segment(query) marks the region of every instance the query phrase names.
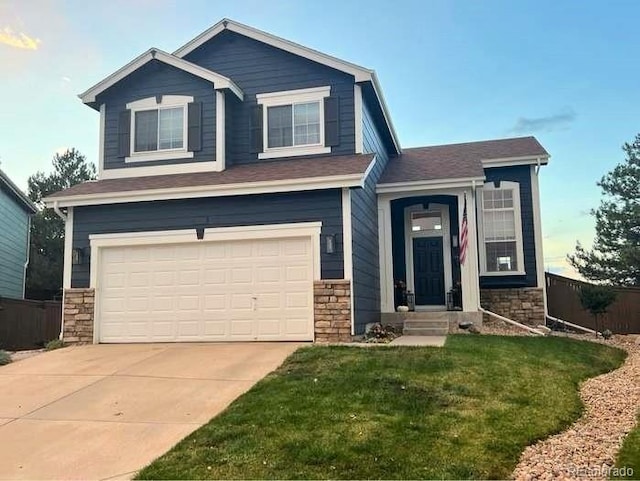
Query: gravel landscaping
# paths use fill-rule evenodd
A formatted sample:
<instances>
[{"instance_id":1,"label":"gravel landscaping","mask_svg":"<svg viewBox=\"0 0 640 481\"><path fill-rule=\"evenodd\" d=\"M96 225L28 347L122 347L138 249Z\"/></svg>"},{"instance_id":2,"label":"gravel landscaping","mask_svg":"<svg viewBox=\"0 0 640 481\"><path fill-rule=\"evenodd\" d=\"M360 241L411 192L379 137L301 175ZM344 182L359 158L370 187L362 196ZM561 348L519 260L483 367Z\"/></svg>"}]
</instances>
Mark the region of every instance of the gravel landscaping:
<instances>
[{"instance_id":1,"label":"gravel landscaping","mask_svg":"<svg viewBox=\"0 0 640 481\"><path fill-rule=\"evenodd\" d=\"M638 407L640 403L640 336L614 336L613 340L599 342L620 347L628 351L628 358L622 367L609 373L587 380L582 386L580 394L585 406L585 413L571 428L525 449L513 474L515 480L549 480L553 479L574 480L582 479L603 480L615 474L614 468L616 455L620 448L626 435L631 431L636 423ZM569 336L595 341L592 336L582 336L573 335ZM638 479L639 474L634 472L631 479Z\"/></svg>"}]
</instances>

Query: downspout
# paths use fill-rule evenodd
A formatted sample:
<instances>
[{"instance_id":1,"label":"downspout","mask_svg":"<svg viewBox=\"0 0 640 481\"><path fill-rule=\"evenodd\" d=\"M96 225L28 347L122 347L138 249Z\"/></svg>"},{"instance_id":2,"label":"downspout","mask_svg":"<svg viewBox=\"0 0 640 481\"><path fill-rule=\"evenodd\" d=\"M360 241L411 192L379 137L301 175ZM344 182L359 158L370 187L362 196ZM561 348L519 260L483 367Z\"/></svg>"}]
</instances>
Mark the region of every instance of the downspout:
<instances>
[{"instance_id":1,"label":"downspout","mask_svg":"<svg viewBox=\"0 0 640 481\"><path fill-rule=\"evenodd\" d=\"M26 255L26 259L24 264L23 287L23 299L25 298L26 292L26 284L27 270L30 260L30 247L31 231L30 233L31 227L31 223L32 219L30 214L28 217L27 236Z\"/></svg>"},{"instance_id":2,"label":"downspout","mask_svg":"<svg viewBox=\"0 0 640 481\"><path fill-rule=\"evenodd\" d=\"M67 217L60 209L58 205L58 201L54 201L53 205L53 209L56 214L64 221L66 222L67 221Z\"/></svg>"},{"instance_id":3,"label":"downspout","mask_svg":"<svg viewBox=\"0 0 640 481\"><path fill-rule=\"evenodd\" d=\"M63 294L61 320L61 327L60 329L59 340L63 341L64 323L64 296L65 290L63 287ZM68 218L60 209L58 205L58 201L54 201L53 205L53 209L56 214L66 223Z\"/></svg>"}]
</instances>

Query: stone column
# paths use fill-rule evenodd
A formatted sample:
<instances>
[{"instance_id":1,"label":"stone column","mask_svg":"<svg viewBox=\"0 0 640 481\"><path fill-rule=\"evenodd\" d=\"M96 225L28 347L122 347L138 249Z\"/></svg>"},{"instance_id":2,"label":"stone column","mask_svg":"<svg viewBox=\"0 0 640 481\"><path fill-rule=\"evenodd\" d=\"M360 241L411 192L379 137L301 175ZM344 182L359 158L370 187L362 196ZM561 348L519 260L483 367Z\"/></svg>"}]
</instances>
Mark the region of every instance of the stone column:
<instances>
[{"instance_id":1,"label":"stone column","mask_svg":"<svg viewBox=\"0 0 640 481\"><path fill-rule=\"evenodd\" d=\"M64 290L63 321L63 342L66 344L88 344L93 343L94 321L94 313L95 291L91 288L72 288Z\"/></svg>"}]
</instances>

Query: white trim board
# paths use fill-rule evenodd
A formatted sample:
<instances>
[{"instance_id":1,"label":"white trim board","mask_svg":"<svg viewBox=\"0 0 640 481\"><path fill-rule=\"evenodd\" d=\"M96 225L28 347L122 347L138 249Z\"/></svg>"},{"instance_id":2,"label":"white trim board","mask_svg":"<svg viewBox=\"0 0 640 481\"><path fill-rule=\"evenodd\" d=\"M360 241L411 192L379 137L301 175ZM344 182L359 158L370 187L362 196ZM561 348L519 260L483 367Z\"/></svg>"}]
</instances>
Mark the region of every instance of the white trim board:
<instances>
[{"instance_id":1,"label":"white trim board","mask_svg":"<svg viewBox=\"0 0 640 481\"><path fill-rule=\"evenodd\" d=\"M351 192L350 188L342 188L342 208L343 242L343 278L350 281L350 307L351 335L355 334L354 292L353 273L353 250L352 227Z\"/></svg>"},{"instance_id":2,"label":"white trim board","mask_svg":"<svg viewBox=\"0 0 640 481\"><path fill-rule=\"evenodd\" d=\"M324 99L330 96L331 86L323 86L312 88L264 93L256 95L258 105L262 105L263 125L263 151L258 154L258 159L280 158L304 155L317 155L331 153L331 147L325 146L325 138L324 127L325 123L324 108ZM301 103L317 103L319 110L319 142L315 144L309 144L293 145L296 136L292 136L292 145L281 147L269 147L269 130L268 111L269 107L286 106L292 106L292 123L295 117L295 105Z\"/></svg>"},{"instance_id":3,"label":"white trim board","mask_svg":"<svg viewBox=\"0 0 640 481\"><path fill-rule=\"evenodd\" d=\"M501 180L499 188L496 188L493 182L486 182L483 187L478 189L477 194L479 219L478 226L478 233L480 276L485 276L490 277L497 276L526 275L523 242L521 207L520 184L517 182ZM492 190L501 190L502 189L511 189L513 192L513 206L515 229L516 255L516 259L518 267L518 271L488 271L486 267L486 243L484 233L484 192Z\"/></svg>"},{"instance_id":4,"label":"white trim board","mask_svg":"<svg viewBox=\"0 0 640 481\"><path fill-rule=\"evenodd\" d=\"M85 103L90 103L95 102L96 96L117 83L152 60L156 60L184 71L213 83L215 89L229 89L241 100L243 100L244 95L241 89L230 79L217 73L199 66L156 48L151 48L109 76L77 96Z\"/></svg>"},{"instance_id":5,"label":"white trim board","mask_svg":"<svg viewBox=\"0 0 640 481\"><path fill-rule=\"evenodd\" d=\"M226 99L225 92L217 89L216 94L216 171L221 171L225 170L226 162Z\"/></svg>"},{"instance_id":6,"label":"white trim board","mask_svg":"<svg viewBox=\"0 0 640 481\"><path fill-rule=\"evenodd\" d=\"M105 151L105 140L106 118L106 104L102 103L99 108L100 115L99 128L99 140L98 163L98 178L103 178L104 167Z\"/></svg>"},{"instance_id":7,"label":"white trim board","mask_svg":"<svg viewBox=\"0 0 640 481\"><path fill-rule=\"evenodd\" d=\"M489 168L535 164L536 165L547 165L549 160L549 156L525 156L521 157L511 157L491 159L483 159L482 164L483 168Z\"/></svg>"},{"instance_id":8,"label":"white trim board","mask_svg":"<svg viewBox=\"0 0 640 481\"><path fill-rule=\"evenodd\" d=\"M193 96L175 95L162 95L159 102L156 96L146 98L131 102L126 104L126 108L130 111L130 155L124 158L125 163L132 163L189 158L194 158L194 152L188 151L187 147L188 141L188 104L194 101ZM182 147L169 149L160 149L160 111L164 109L182 109L183 116L182 129ZM136 113L146 111L158 111L157 138L157 150L135 152L136 137Z\"/></svg>"},{"instance_id":9,"label":"white trim board","mask_svg":"<svg viewBox=\"0 0 640 481\"><path fill-rule=\"evenodd\" d=\"M537 285L538 288L545 288L544 260L542 235L541 212L539 185L539 173L536 172L536 166L530 165L531 184L534 230L535 252L536 263Z\"/></svg>"},{"instance_id":10,"label":"white trim board","mask_svg":"<svg viewBox=\"0 0 640 481\"><path fill-rule=\"evenodd\" d=\"M415 283L413 244L414 238L423 238L438 237L442 239L444 278L444 290L443 295L446 305L446 295L451 289L453 285L452 274L451 237L451 229L449 215L449 208L448 204L429 203L429 208L425 210L422 204L416 204L405 207L403 212L405 239L405 268L407 285L407 289L416 294ZM441 217L442 225L440 232L435 231L431 232L427 231L423 231L413 232L411 226L411 213L439 213ZM420 306L416 305L416 309Z\"/></svg>"},{"instance_id":11,"label":"white trim board","mask_svg":"<svg viewBox=\"0 0 640 481\"><path fill-rule=\"evenodd\" d=\"M483 183L486 177L469 177L467 178L457 178L403 182L378 184L376 190L377 194L397 193L423 191L442 189L458 189L472 186L476 183Z\"/></svg>"},{"instance_id":12,"label":"white trim board","mask_svg":"<svg viewBox=\"0 0 640 481\"><path fill-rule=\"evenodd\" d=\"M219 171L223 170L217 160L207 161L188 162L165 165L145 166L135 166L122 168L104 169L99 178L100 180L113 179L118 179L136 177L190 173Z\"/></svg>"},{"instance_id":13,"label":"white trim board","mask_svg":"<svg viewBox=\"0 0 640 481\"><path fill-rule=\"evenodd\" d=\"M56 202L60 207L90 205L96 205L163 200L260 194L288 192L350 187L363 187L364 181L363 174L351 174L342 176L333 176L246 183L227 184L174 188L92 194L69 196L51 197L44 199L45 205L52 206ZM137 173L141 168L136 168Z\"/></svg>"},{"instance_id":14,"label":"white trim board","mask_svg":"<svg viewBox=\"0 0 640 481\"><path fill-rule=\"evenodd\" d=\"M311 243L314 280L321 280L321 253L320 237L322 222L303 222L299 223L257 225L214 228L206 228L203 240L197 239L195 229L188 229L161 231L131 232L108 234L97 234L89 235L91 252L90 271L90 287L95 289L94 322L94 343L99 342L100 312L99 308L100 298L99 272L100 268L101 249L110 247L127 246L147 246L165 244L178 244L256 239L296 238L305 237L311 239Z\"/></svg>"},{"instance_id":15,"label":"white trim board","mask_svg":"<svg viewBox=\"0 0 640 481\"><path fill-rule=\"evenodd\" d=\"M355 126L355 153L360 154L364 152L363 129L363 107L362 90L360 85L354 83L354 104Z\"/></svg>"},{"instance_id":16,"label":"white trim board","mask_svg":"<svg viewBox=\"0 0 640 481\"><path fill-rule=\"evenodd\" d=\"M357 65L337 58L276 36L271 34L226 18L223 19L175 51L172 55L182 58L190 53L225 30L231 31L252 39L304 58L308 59L354 76L355 82L371 82L379 102L397 152L401 154L401 149L397 134L391 120L386 102L383 96L375 71Z\"/></svg>"},{"instance_id":17,"label":"white trim board","mask_svg":"<svg viewBox=\"0 0 640 481\"><path fill-rule=\"evenodd\" d=\"M322 221L310 222L240 226L211 228L205 228L203 240L197 239L196 229L188 229L157 231L131 232L104 234L93 234L89 235L92 262L90 287L96 288L97 272L93 270L94 250L98 248L118 246L135 246L173 244L257 239L268 239L298 237L313 237L314 280L321 280L320 247L320 236Z\"/></svg>"},{"instance_id":18,"label":"white trim board","mask_svg":"<svg viewBox=\"0 0 640 481\"><path fill-rule=\"evenodd\" d=\"M68 207L66 215L64 244L63 265L63 289L67 289L71 288L72 270L72 259L73 239L74 207Z\"/></svg>"}]
</instances>

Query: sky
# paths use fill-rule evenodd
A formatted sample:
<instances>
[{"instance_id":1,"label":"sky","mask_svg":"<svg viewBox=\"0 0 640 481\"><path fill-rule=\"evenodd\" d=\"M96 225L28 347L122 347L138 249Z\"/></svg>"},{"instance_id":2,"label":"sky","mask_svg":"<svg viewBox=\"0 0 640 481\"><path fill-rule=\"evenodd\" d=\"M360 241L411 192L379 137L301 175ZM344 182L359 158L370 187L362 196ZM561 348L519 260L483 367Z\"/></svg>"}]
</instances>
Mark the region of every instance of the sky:
<instances>
[{"instance_id":1,"label":"sky","mask_svg":"<svg viewBox=\"0 0 640 481\"><path fill-rule=\"evenodd\" d=\"M640 1L618 1L483 0L354 1L350 0L295 1L141 0L78 1L0 0L0 167L25 191L28 177L37 171L50 171L52 156L74 146L92 162L97 162L99 114L83 104L76 96L152 46L171 52L226 17L377 71L402 147L411 147L530 135L535 135L551 155L550 164L541 169L540 183L545 269L573 277L577 276L565 260L578 241L590 247L595 233L590 210L598 206L602 195L595 182L625 158L620 147L640 133L640 101L638 49L640 45Z\"/></svg>"}]
</instances>

